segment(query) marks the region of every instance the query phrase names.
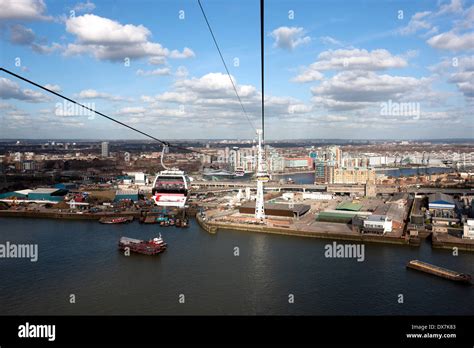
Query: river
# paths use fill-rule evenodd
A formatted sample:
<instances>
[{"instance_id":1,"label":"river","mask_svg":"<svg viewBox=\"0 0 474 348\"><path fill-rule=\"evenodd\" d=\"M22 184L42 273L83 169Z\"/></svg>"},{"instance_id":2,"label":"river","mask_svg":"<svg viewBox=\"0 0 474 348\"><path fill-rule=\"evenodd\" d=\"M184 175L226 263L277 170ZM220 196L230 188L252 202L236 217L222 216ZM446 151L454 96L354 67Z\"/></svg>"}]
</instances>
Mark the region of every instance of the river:
<instances>
[{"instance_id":1,"label":"river","mask_svg":"<svg viewBox=\"0 0 474 348\"><path fill-rule=\"evenodd\" d=\"M0 313L7 315L72 314L95 315L99 314L158 315L264 314L317 315L414 315L474 314L473 288L405 268L406 263L412 259L418 259L456 270L474 273L474 255L462 252L457 256L452 256L450 251L431 249L429 242L424 242L420 248L369 243L365 247L365 260L325 258L325 245L332 241L234 231L219 231L215 236L203 231L193 219L188 229L134 223L123 225L102 225L95 221L69 221L40 219L0 218L0 243L37 243L39 250L38 262L32 262L27 259L0 259ZM116 249L118 240L122 235L148 240L160 232L169 244L168 251L157 256L124 255ZM75 304L69 302L71 293L75 295ZM287 302L291 293L294 297L294 303ZM184 295L184 303L179 303L179 295ZM239 256L234 255L235 247L239 247ZM403 295L403 303L398 302L399 294Z\"/></svg>"}]
</instances>

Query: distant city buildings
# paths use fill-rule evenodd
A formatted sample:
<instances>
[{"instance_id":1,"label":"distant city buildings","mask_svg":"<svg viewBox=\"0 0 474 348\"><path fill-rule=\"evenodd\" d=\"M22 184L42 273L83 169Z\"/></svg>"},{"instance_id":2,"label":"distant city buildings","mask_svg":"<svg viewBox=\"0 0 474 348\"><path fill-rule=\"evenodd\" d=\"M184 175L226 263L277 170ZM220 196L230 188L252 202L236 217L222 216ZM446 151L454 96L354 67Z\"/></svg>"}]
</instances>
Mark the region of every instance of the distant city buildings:
<instances>
[{"instance_id":1,"label":"distant city buildings","mask_svg":"<svg viewBox=\"0 0 474 348\"><path fill-rule=\"evenodd\" d=\"M109 149L109 143L107 142L102 142L101 145L101 156L104 158L108 158L110 156Z\"/></svg>"},{"instance_id":2,"label":"distant city buildings","mask_svg":"<svg viewBox=\"0 0 474 348\"><path fill-rule=\"evenodd\" d=\"M315 177L315 182L323 184L360 184L375 183L376 179L376 173L374 169L370 167L368 158L360 157L360 158L348 156L344 156L342 151L339 146L329 146L317 154L314 161Z\"/></svg>"}]
</instances>

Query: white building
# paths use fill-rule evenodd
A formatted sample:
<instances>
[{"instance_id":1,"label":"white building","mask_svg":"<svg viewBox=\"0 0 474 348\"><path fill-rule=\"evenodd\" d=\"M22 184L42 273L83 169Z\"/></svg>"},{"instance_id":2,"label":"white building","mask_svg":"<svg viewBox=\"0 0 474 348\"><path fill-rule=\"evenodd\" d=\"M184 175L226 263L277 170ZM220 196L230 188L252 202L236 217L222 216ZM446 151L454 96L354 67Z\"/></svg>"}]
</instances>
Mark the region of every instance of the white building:
<instances>
[{"instance_id":1,"label":"white building","mask_svg":"<svg viewBox=\"0 0 474 348\"><path fill-rule=\"evenodd\" d=\"M474 239L474 219L466 219L468 220L464 223L463 230L463 239Z\"/></svg>"},{"instance_id":2,"label":"white building","mask_svg":"<svg viewBox=\"0 0 474 348\"><path fill-rule=\"evenodd\" d=\"M366 232L372 232L381 233L383 234L388 233L392 231L392 220L390 219L385 215L370 215L365 219L363 223L365 233Z\"/></svg>"},{"instance_id":3,"label":"white building","mask_svg":"<svg viewBox=\"0 0 474 348\"><path fill-rule=\"evenodd\" d=\"M333 199L333 195L332 194L316 192L304 192L302 195L303 200L308 200L306 199L313 200L324 200L324 201Z\"/></svg>"},{"instance_id":4,"label":"white building","mask_svg":"<svg viewBox=\"0 0 474 348\"><path fill-rule=\"evenodd\" d=\"M107 142L102 142L101 145L101 156L105 158L109 157L110 153L109 152L109 143Z\"/></svg>"}]
</instances>

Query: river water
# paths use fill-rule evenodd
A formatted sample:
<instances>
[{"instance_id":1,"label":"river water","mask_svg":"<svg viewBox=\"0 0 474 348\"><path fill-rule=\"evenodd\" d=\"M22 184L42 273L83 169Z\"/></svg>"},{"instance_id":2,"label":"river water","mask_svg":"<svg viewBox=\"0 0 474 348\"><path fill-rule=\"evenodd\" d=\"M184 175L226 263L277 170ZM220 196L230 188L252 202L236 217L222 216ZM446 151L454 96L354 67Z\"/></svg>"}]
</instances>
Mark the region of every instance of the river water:
<instances>
[{"instance_id":1,"label":"river water","mask_svg":"<svg viewBox=\"0 0 474 348\"><path fill-rule=\"evenodd\" d=\"M219 231L215 236L204 232L193 219L189 229L132 223L124 225L102 225L95 221L67 221L38 219L0 218L0 243L37 243L39 250L38 262L32 262L27 259L0 259L0 314L16 314L142 314L147 315L194 314L238 314L343 315L474 314L474 288L404 268L410 259L418 259L463 272L474 273L474 254L460 252L460 256L453 256L449 250L432 250L428 241L419 248L368 243L365 247L365 260L325 258L325 245L332 241L232 231ZM160 231L169 246L168 250L159 256L123 255L117 248L118 239L122 236L146 239L156 236ZM71 293L75 295L76 304L69 303ZM290 293L294 296L294 304L288 301ZM398 303L399 294L403 295L403 303ZM239 247L239 256L235 256L235 247ZM179 303L180 295L184 295L184 303Z\"/></svg>"}]
</instances>

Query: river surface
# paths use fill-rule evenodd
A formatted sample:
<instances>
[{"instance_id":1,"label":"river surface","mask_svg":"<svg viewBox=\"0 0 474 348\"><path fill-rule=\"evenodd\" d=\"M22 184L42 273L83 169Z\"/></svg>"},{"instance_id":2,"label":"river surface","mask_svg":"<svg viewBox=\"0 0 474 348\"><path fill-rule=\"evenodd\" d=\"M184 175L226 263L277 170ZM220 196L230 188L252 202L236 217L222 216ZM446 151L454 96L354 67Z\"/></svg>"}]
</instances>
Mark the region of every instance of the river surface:
<instances>
[{"instance_id":1,"label":"river surface","mask_svg":"<svg viewBox=\"0 0 474 348\"><path fill-rule=\"evenodd\" d=\"M199 315L223 314L228 315L274 315L279 314L302 315L425 315L474 314L474 288L404 268L410 259L418 259L463 272L474 273L474 254L460 252L460 256L453 256L449 250L433 250L427 241L420 248L369 243L365 247L365 260L361 262L347 258L325 258L325 245L332 241L305 238L232 231L219 231L215 236L203 231L193 219L188 229L133 223L124 225L102 225L95 221L69 221L38 219L0 218L0 243L38 243L39 257L37 263L26 259L0 259L0 313L8 315L27 314L68 314L178 315L182 314ZM156 236L160 231L169 246L168 250L159 256L123 255L117 248L118 239L122 236L146 239ZM71 293L75 295L76 304L69 303ZM290 293L294 295L294 304L288 301ZM234 255L235 246L239 248L239 256ZM398 303L399 294L403 295L403 303ZM181 293L185 302L179 303Z\"/></svg>"}]
</instances>

